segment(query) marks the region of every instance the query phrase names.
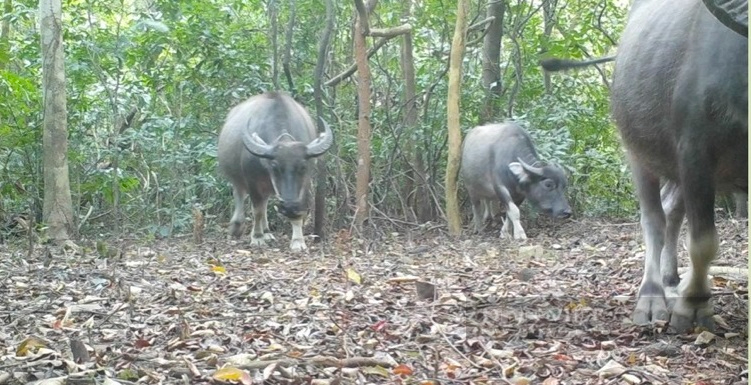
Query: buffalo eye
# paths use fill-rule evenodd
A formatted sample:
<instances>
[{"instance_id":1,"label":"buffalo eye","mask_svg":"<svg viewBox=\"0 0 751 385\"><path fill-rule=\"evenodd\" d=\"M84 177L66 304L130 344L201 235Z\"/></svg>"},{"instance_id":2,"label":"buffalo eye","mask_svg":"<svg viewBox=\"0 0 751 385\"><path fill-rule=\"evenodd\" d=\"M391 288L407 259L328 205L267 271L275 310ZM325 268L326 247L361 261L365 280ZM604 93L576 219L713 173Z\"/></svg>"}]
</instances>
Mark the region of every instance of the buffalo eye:
<instances>
[{"instance_id":1,"label":"buffalo eye","mask_svg":"<svg viewBox=\"0 0 751 385\"><path fill-rule=\"evenodd\" d=\"M278 170L279 166L279 163L275 160L271 160L270 163L271 168L275 170Z\"/></svg>"},{"instance_id":2,"label":"buffalo eye","mask_svg":"<svg viewBox=\"0 0 751 385\"><path fill-rule=\"evenodd\" d=\"M552 180L548 179L547 179L542 182L544 188L548 189L546 190L551 190L555 189L555 185Z\"/></svg>"}]
</instances>

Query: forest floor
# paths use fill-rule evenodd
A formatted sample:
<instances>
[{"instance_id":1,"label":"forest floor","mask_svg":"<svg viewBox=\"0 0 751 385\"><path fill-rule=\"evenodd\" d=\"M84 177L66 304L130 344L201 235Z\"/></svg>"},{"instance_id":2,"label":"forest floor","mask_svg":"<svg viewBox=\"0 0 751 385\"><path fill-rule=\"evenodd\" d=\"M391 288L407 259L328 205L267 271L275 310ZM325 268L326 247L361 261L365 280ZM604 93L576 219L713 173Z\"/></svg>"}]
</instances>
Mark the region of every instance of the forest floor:
<instances>
[{"instance_id":1,"label":"forest floor","mask_svg":"<svg viewBox=\"0 0 751 385\"><path fill-rule=\"evenodd\" d=\"M199 245L189 236L152 241L129 239L99 241L98 252L95 242L85 241L59 248L36 245L30 255L21 238L0 245L0 385L48 379L44 384L81 383L193 383L337 384L341 383L470 384L747 384L748 346L748 221L722 218L718 221L721 243L715 266L726 266L711 277L717 326L713 334L673 334L662 325L634 326L629 320L642 273L643 251L640 224L591 219L526 224L528 241L498 240L497 229L452 240L440 226L416 228L408 233L383 233L382 239L363 241L344 230L333 234L323 244L308 242L309 250L301 254L287 251L289 227L275 231L278 240L265 251L249 247L247 236L240 241L227 241L225 232L210 232ZM686 252L682 248L680 266L687 265Z\"/></svg>"}]
</instances>

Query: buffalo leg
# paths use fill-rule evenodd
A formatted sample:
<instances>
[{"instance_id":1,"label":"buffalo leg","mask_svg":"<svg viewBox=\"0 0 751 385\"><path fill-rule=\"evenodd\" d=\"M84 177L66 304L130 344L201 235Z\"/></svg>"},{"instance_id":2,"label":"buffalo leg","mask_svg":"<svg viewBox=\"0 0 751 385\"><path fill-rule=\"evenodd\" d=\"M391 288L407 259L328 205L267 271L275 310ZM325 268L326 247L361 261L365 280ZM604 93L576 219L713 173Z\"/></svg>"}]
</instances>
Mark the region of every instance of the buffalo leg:
<instances>
[{"instance_id":1,"label":"buffalo leg","mask_svg":"<svg viewBox=\"0 0 751 385\"><path fill-rule=\"evenodd\" d=\"M710 302L711 292L707 275L711 262L717 254L719 242L714 219L715 188L711 178L706 177L713 174L709 160L703 157L704 153L693 148L689 147L682 150L680 162L680 175L683 185L684 201L688 223L689 236L688 251L691 263L691 269L685 281L680 283L680 295L673 309L670 323L677 331L682 332L692 327L694 323L709 329L713 329L713 312Z\"/></svg>"},{"instance_id":2,"label":"buffalo leg","mask_svg":"<svg viewBox=\"0 0 751 385\"><path fill-rule=\"evenodd\" d=\"M685 214L682 191L676 183L668 182L663 188L661 193L662 199L662 206L665 213L667 222L666 224L665 243L661 253L660 265L661 269L663 288L672 290L678 286L680 280L677 268L678 242L681 227Z\"/></svg>"},{"instance_id":3,"label":"buffalo leg","mask_svg":"<svg viewBox=\"0 0 751 385\"><path fill-rule=\"evenodd\" d=\"M744 193L736 192L733 196L735 204L735 218L744 218L748 217L748 194Z\"/></svg>"},{"instance_id":4,"label":"buffalo leg","mask_svg":"<svg viewBox=\"0 0 751 385\"><path fill-rule=\"evenodd\" d=\"M470 202L472 207L473 219L474 227L476 233L480 233L484 227L485 207L484 200L480 199L474 199L470 198Z\"/></svg>"},{"instance_id":5,"label":"buffalo leg","mask_svg":"<svg viewBox=\"0 0 751 385\"><path fill-rule=\"evenodd\" d=\"M267 241L272 241L276 239L271 232L268 223L268 210L267 208L268 204L268 200L264 200L263 206L258 209L262 212L261 222L261 226L263 233L263 238Z\"/></svg>"},{"instance_id":6,"label":"buffalo leg","mask_svg":"<svg viewBox=\"0 0 751 385\"><path fill-rule=\"evenodd\" d=\"M308 247L306 247L303 235L303 224L304 220L302 217L295 219L289 219L292 226L292 235L290 245L290 249L293 251L299 251L304 250Z\"/></svg>"},{"instance_id":7,"label":"buffalo leg","mask_svg":"<svg viewBox=\"0 0 751 385\"><path fill-rule=\"evenodd\" d=\"M503 238L505 233L509 231L509 222L511 222L511 226L513 226L513 235L514 239L521 240L527 239L526 234L520 222L520 211L518 207L513 201L509 192L505 187L502 186L496 190L499 199L507 208L506 219L501 229L499 236Z\"/></svg>"},{"instance_id":8,"label":"buffalo leg","mask_svg":"<svg viewBox=\"0 0 751 385\"><path fill-rule=\"evenodd\" d=\"M520 211L517 205L511 201L507 205L508 209L506 219L500 233L502 238L504 233L509 230L509 221L513 227L513 235L514 239L521 240L527 239L526 234L521 224L520 219Z\"/></svg>"},{"instance_id":9,"label":"buffalo leg","mask_svg":"<svg viewBox=\"0 0 751 385\"><path fill-rule=\"evenodd\" d=\"M245 220L245 215L244 202L246 194L244 190L234 187L233 190L234 204L235 208L230 223L229 232L231 236L237 238L241 236L242 231L242 227Z\"/></svg>"},{"instance_id":10,"label":"buffalo leg","mask_svg":"<svg viewBox=\"0 0 751 385\"><path fill-rule=\"evenodd\" d=\"M659 178L648 172L632 157L631 161L633 178L640 205L641 226L646 249L642 281L638 293L637 303L633 315L633 319L636 324L647 324L653 321L660 320L667 321L669 316L661 275L660 262L661 254L664 244L666 221L660 197L660 187Z\"/></svg>"},{"instance_id":11,"label":"buffalo leg","mask_svg":"<svg viewBox=\"0 0 751 385\"><path fill-rule=\"evenodd\" d=\"M485 214L483 220L485 222L490 221L491 225L493 224L495 216L495 208L494 201L489 199L488 199L483 200L483 201L485 209Z\"/></svg>"},{"instance_id":12,"label":"buffalo leg","mask_svg":"<svg viewBox=\"0 0 751 385\"><path fill-rule=\"evenodd\" d=\"M257 194L251 194L251 201L253 209L253 214L254 218L251 236L251 245L256 246L265 246L267 240L274 238L268 231L267 210L268 197L263 197ZM270 238L266 236L267 232Z\"/></svg>"}]
</instances>

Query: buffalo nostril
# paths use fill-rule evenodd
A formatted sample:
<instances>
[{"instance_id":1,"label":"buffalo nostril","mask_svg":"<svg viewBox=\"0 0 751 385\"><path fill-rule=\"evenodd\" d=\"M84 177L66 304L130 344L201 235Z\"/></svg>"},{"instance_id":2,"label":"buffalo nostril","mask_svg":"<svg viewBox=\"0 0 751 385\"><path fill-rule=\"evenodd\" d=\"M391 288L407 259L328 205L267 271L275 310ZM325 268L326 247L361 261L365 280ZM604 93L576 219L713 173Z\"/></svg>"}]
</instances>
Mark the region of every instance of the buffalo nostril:
<instances>
[{"instance_id":1,"label":"buffalo nostril","mask_svg":"<svg viewBox=\"0 0 751 385\"><path fill-rule=\"evenodd\" d=\"M300 203L292 202L286 202L282 204L280 209L281 213L289 218L295 218L300 216L302 206Z\"/></svg>"}]
</instances>

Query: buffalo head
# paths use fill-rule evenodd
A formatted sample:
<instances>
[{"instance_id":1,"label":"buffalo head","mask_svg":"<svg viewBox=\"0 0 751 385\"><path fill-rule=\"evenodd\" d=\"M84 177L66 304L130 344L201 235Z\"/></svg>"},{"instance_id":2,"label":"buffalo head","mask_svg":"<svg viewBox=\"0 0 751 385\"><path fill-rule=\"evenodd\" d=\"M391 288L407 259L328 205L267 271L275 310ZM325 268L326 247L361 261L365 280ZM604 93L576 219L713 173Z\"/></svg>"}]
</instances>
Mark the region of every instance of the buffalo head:
<instances>
[{"instance_id":1,"label":"buffalo head","mask_svg":"<svg viewBox=\"0 0 751 385\"><path fill-rule=\"evenodd\" d=\"M307 209L306 190L309 184L310 172L312 166L311 159L319 156L326 152L333 143L333 134L327 123L321 119L324 130L318 137L309 143L300 142L288 134L281 135L274 144L268 144L256 133L245 132L242 138L245 148L252 154L260 158L263 166L269 173L274 190L281 202L281 213L287 217L293 219L302 217Z\"/></svg>"},{"instance_id":2,"label":"buffalo head","mask_svg":"<svg viewBox=\"0 0 751 385\"><path fill-rule=\"evenodd\" d=\"M572 210L565 196L565 191L567 183L566 177L562 170L557 166L553 165L545 165L541 167L536 167L528 164L520 158L517 158L518 162L513 162L509 164L509 168L512 173L517 179L521 188L525 193L530 202L548 215L559 218L569 218L572 214Z\"/></svg>"}]
</instances>

